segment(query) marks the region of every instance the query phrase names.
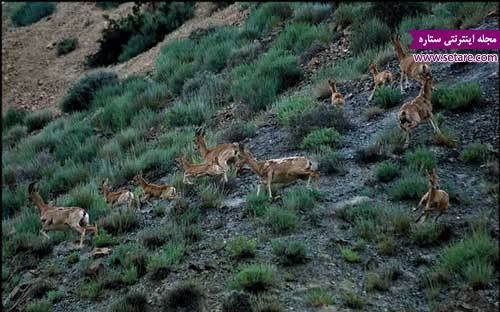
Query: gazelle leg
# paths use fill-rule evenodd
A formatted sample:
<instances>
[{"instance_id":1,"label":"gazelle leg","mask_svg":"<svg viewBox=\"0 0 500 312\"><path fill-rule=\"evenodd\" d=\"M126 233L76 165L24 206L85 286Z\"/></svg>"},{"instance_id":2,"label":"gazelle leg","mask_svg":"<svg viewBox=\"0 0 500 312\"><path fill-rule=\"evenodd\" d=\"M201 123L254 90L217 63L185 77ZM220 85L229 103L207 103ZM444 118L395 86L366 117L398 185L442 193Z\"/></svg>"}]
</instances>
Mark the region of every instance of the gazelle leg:
<instances>
[{"instance_id":1,"label":"gazelle leg","mask_svg":"<svg viewBox=\"0 0 500 312\"><path fill-rule=\"evenodd\" d=\"M79 247L81 248L83 247L83 243L85 236L86 232L86 228L83 228L82 233L81 231L81 235Z\"/></svg>"},{"instance_id":2,"label":"gazelle leg","mask_svg":"<svg viewBox=\"0 0 500 312\"><path fill-rule=\"evenodd\" d=\"M272 199L271 184L269 180L267 186L268 187L269 197L271 201Z\"/></svg>"},{"instance_id":3,"label":"gazelle leg","mask_svg":"<svg viewBox=\"0 0 500 312\"><path fill-rule=\"evenodd\" d=\"M404 147L405 149L408 148L408 147L410 143L410 132L409 130L405 130L406 134L406 138L405 140Z\"/></svg>"},{"instance_id":4,"label":"gazelle leg","mask_svg":"<svg viewBox=\"0 0 500 312\"><path fill-rule=\"evenodd\" d=\"M45 233L44 229L42 229L39 231L46 239L50 239L50 238L46 232Z\"/></svg>"},{"instance_id":5,"label":"gazelle leg","mask_svg":"<svg viewBox=\"0 0 500 312\"><path fill-rule=\"evenodd\" d=\"M405 89L407 89L409 87L408 74L405 75L406 80L406 84Z\"/></svg>"},{"instance_id":6,"label":"gazelle leg","mask_svg":"<svg viewBox=\"0 0 500 312\"><path fill-rule=\"evenodd\" d=\"M415 211L419 209L427 199L429 195L429 192L427 192L422 198L418 204L417 207L412 210Z\"/></svg>"},{"instance_id":7,"label":"gazelle leg","mask_svg":"<svg viewBox=\"0 0 500 312\"><path fill-rule=\"evenodd\" d=\"M405 72L401 71L400 82L400 89L402 93L404 92L403 87L403 83L404 73Z\"/></svg>"},{"instance_id":8,"label":"gazelle leg","mask_svg":"<svg viewBox=\"0 0 500 312\"><path fill-rule=\"evenodd\" d=\"M309 175L306 185L307 188L310 188L311 175Z\"/></svg>"},{"instance_id":9,"label":"gazelle leg","mask_svg":"<svg viewBox=\"0 0 500 312\"><path fill-rule=\"evenodd\" d=\"M261 187L261 183L259 183L257 190L257 196L259 196Z\"/></svg>"},{"instance_id":10,"label":"gazelle leg","mask_svg":"<svg viewBox=\"0 0 500 312\"><path fill-rule=\"evenodd\" d=\"M368 101L371 101L373 97L376 90L376 88L375 86L371 94L368 99Z\"/></svg>"}]
</instances>

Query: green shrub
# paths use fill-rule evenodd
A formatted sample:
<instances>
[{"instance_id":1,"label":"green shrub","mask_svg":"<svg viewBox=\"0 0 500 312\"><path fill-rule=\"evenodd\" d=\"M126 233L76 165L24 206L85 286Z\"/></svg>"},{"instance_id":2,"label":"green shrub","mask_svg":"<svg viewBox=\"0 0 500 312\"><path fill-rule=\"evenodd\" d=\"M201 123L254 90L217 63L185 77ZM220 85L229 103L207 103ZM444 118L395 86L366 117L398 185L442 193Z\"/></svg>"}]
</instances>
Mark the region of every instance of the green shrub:
<instances>
[{"instance_id":1,"label":"green shrub","mask_svg":"<svg viewBox=\"0 0 500 312\"><path fill-rule=\"evenodd\" d=\"M272 49L251 64L243 64L238 66L231 71L230 76L232 81L231 94L235 99L241 101L249 106L251 110L255 112L264 109L276 99L277 94L288 87L293 85L300 80L303 74L301 69L295 57L287 52L279 49Z\"/></svg>"},{"instance_id":2,"label":"green shrub","mask_svg":"<svg viewBox=\"0 0 500 312\"><path fill-rule=\"evenodd\" d=\"M404 151L405 135L399 128L395 127L387 129L377 136L375 140L375 143L389 150L391 153L400 154Z\"/></svg>"},{"instance_id":3,"label":"green shrub","mask_svg":"<svg viewBox=\"0 0 500 312\"><path fill-rule=\"evenodd\" d=\"M334 303L334 299L330 290L325 288L316 287L311 289L310 288L307 292L306 299L307 304L314 307L318 307L331 305Z\"/></svg>"},{"instance_id":4,"label":"green shrub","mask_svg":"<svg viewBox=\"0 0 500 312\"><path fill-rule=\"evenodd\" d=\"M255 193L249 193L246 197L246 203L245 210L246 214L257 217L259 217L263 216L271 205L270 204L266 192L262 192L258 195Z\"/></svg>"},{"instance_id":5,"label":"green shrub","mask_svg":"<svg viewBox=\"0 0 500 312\"><path fill-rule=\"evenodd\" d=\"M103 284L101 282L92 280L83 284L80 289L80 297L85 298L92 300L96 300L97 299L101 296L103 288Z\"/></svg>"},{"instance_id":6,"label":"green shrub","mask_svg":"<svg viewBox=\"0 0 500 312\"><path fill-rule=\"evenodd\" d=\"M358 253L346 247L340 247L340 252L342 256L347 262L352 263L358 263L362 260Z\"/></svg>"},{"instance_id":7,"label":"green shrub","mask_svg":"<svg viewBox=\"0 0 500 312\"><path fill-rule=\"evenodd\" d=\"M279 263L285 266L288 266L305 263L307 260L307 253L306 246L302 242L296 241L274 240L272 243L272 250L274 254L277 258Z\"/></svg>"},{"instance_id":8,"label":"green shrub","mask_svg":"<svg viewBox=\"0 0 500 312\"><path fill-rule=\"evenodd\" d=\"M113 237L112 235L107 233L105 229L100 229L98 235L93 236L92 242L95 247L103 247L115 245L118 243Z\"/></svg>"},{"instance_id":9,"label":"green shrub","mask_svg":"<svg viewBox=\"0 0 500 312\"><path fill-rule=\"evenodd\" d=\"M285 311L285 307L284 305L279 299L272 295L262 294L263 295L259 295L255 296L251 306L252 306L252 311L259 312L283 312Z\"/></svg>"},{"instance_id":10,"label":"green shrub","mask_svg":"<svg viewBox=\"0 0 500 312\"><path fill-rule=\"evenodd\" d=\"M10 17L12 22L14 26L25 26L30 25L36 22L45 17L51 15L55 11L56 5L51 2L26 2L16 8L12 13Z\"/></svg>"},{"instance_id":11,"label":"green shrub","mask_svg":"<svg viewBox=\"0 0 500 312\"><path fill-rule=\"evenodd\" d=\"M162 217L164 216L166 212L166 208L167 208L164 204L158 203L154 205L152 209L152 212L155 217Z\"/></svg>"},{"instance_id":12,"label":"green shrub","mask_svg":"<svg viewBox=\"0 0 500 312\"><path fill-rule=\"evenodd\" d=\"M112 85L118 83L118 76L113 72L101 70L99 70L85 75L74 84L70 88L67 94L63 98L60 103L61 109L65 112L80 111L89 109L91 102L94 97L95 92L107 85Z\"/></svg>"},{"instance_id":13,"label":"green shrub","mask_svg":"<svg viewBox=\"0 0 500 312\"><path fill-rule=\"evenodd\" d=\"M314 42L328 43L331 39L331 35L326 27L317 26L303 23L294 23L287 26L280 34L275 41L274 46L279 49L289 51L295 54L301 54L311 47Z\"/></svg>"},{"instance_id":14,"label":"green shrub","mask_svg":"<svg viewBox=\"0 0 500 312\"><path fill-rule=\"evenodd\" d=\"M477 83L463 83L458 85L453 88L439 88L433 93L432 102L435 108L439 109L456 110L465 109L479 104L481 99L482 91L481 86Z\"/></svg>"},{"instance_id":15,"label":"green shrub","mask_svg":"<svg viewBox=\"0 0 500 312\"><path fill-rule=\"evenodd\" d=\"M342 293L342 299L345 305L348 307L355 309L362 309L366 303L364 299L360 296L354 292L349 290L347 290Z\"/></svg>"},{"instance_id":16,"label":"green shrub","mask_svg":"<svg viewBox=\"0 0 500 312\"><path fill-rule=\"evenodd\" d=\"M469 163L479 163L486 162L489 158L491 154L491 148L489 145L480 143L479 142L475 142L466 146L462 152L461 157L462 160Z\"/></svg>"},{"instance_id":17,"label":"green shrub","mask_svg":"<svg viewBox=\"0 0 500 312\"><path fill-rule=\"evenodd\" d=\"M277 274L275 268L269 265L263 264L251 264L240 267L239 271L229 283L229 287L233 289L239 290L243 290L251 292L259 292L267 290L277 285Z\"/></svg>"},{"instance_id":18,"label":"green shrub","mask_svg":"<svg viewBox=\"0 0 500 312\"><path fill-rule=\"evenodd\" d=\"M395 241L390 237L386 237L379 242L377 246L379 254L381 255L385 255L389 256L395 254L397 250L397 247Z\"/></svg>"},{"instance_id":19,"label":"green shrub","mask_svg":"<svg viewBox=\"0 0 500 312\"><path fill-rule=\"evenodd\" d=\"M495 277L494 268L492 264L486 259L482 259L480 260L474 260L469 263L465 268L463 273L465 278L469 284L475 289L487 288L488 284L495 281Z\"/></svg>"},{"instance_id":20,"label":"green shrub","mask_svg":"<svg viewBox=\"0 0 500 312\"><path fill-rule=\"evenodd\" d=\"M148 109L154 111L159 111L163 107L164 107L168 100L172 98L172 94L171 94L166 86L162 84L158 83L152 83L140 94L134 98L134 102L135 110L138 111L142 109Z\"/></svg>"},{"instance_id":21,"label":"green shrub","mask_svg":"<svg viewBox=\"0 0 500 312\"><path fill-rule=\"evenodd\" d=\"M143 245L149 248L153 248L161 246L169 239L170 234L167 228L160 228L144 229L137 234L138 240L142 242Z\"/></svg>"},{"instance_id":22,"label":"green shrub","mask_svg":"<svg viewBox=\"0 0 500 312\"><path fill-rule=\"evenodd\" d=\"M78 262L79 262L80 259L79 254L78 252L72 252L67 258L67 262L70 264L74 264Z\"/></svg>"},{"instance_id":23,"label":"green shrub","mask_svg":"<svg viewBox=\"0 0 500 312\"><path fill-rule=\"evenodd\" d=\"M99 9L106 10L116 8L121 4L123 3L121 2L115 2L105 1L103 2L96 2L96 7L101 8Z\"/></svg>"},{"instance_id":24,"label":"green shrub","mask_svg":"<svg viewBox=\"0 0 500 312\"><path fill-rule=\"evenodd\" d=\"M261 4L258 8L251 13L246 22L242 30L244 35L253 39L264 35L269 32L273 28L288 18L294 13L290 3L282 2L270 2Z\"/></svg>"},{"instance_id":25,"label":"green shrub","mask_svg":"<svg viewBox=\"0 0 500 312\"><path fill-rule=\"evenodd\" d=\"M381 107L386 109L391 108L397 106L401 103L402 97L401 91L397 88L393 88L386 86L376 89L373 99L375 104Z\"/></svg>"},{"instance_id":26,"label":"green shrub","mask_svg":"<svg viewBox=\"0 0 500 312\"><path fill-rule=\"evenodd\" d=\"M130 269L135 267L137 270L138 276L143 276L146 272L146 268L148 256L148 251L145 247L138 243L128 243L119 245L114 249L110 260L113 265L120 265L126 269Z\"/></svg>"},{"instance_id":27,"label":"green shrub","mask_svg":"<svg viewBox=\"0 0 500 312\"><path fill-rule=\"evenodd\" d=\"M187 80L184 84L182 90L182 97L188 101L194 98L201 98L206 104L216 106L221 106L228 103L230 99L229 89L230 85L221 75L217 75L208 71L201 71L192 78Z\"/></svg>"},{"instance_id":28,"label":"green shrub","mask_svg":"<svg viewBox=\"0 0 500 312\"><path fill-rule=\"evenodd\" d=\"M255 254L255 250L257 246L257 241L254 239L249 239L245 237L240 235L241 236L237 236L228 242L228 249L232 257L237 258L242 258L253 257Z\"/></svg>"},{"instance_id":29,"label":"green shrub","mask_svg":"<svg viewBox=\"0 0 500 312\"><path fill-rule=\"evenodd\" d=\"M441 224L435 223L426 223L420 226L413 226L411 235L413 240L417 245L422 246L434 245L439 243L441 241L446 240L449 236L449 229Z\"/></svg>"},{"instance_id":30,"label":"green shrub","mask_svg":"<svg viewBox=\"0 0 500 312\"><path fill-rule=\"evenodd\" d=\"M389 193L392 198L398 200L418 200L428 191L427 178L417 175L405 177L395 182L388 190Z\"/></svg>"},{"instance_id":31,"label":"green shrub","mask_svg":"<svg viewBox=\"0 0 500 312\"><path fill-rule=\"evenodd\" d=\"M344 142L342 135L338 131L333 128L324 128L322 129L318 129L311 132L303 139L301 147L306 149L313 150L318 150L325 146L336 148L341 148Z\"/></svg>"},{"instance_id":32,"label":"green shrub","mask_svg":"<svg viewBox=\"0 0 500 312\"><path fill-rule=\"evenodd\" d=\"M369 6L364 3L342 3L334 10L334 17L336 24L341 26L343 28L352 24L358 21L362 21L366 18L366 14L368 13Z\"/></svg>"},{"instance_id":33,"label":"green shrub","mask_svg":"<svg viewBox=\"0 0 500 312\"><path fill-rule=\"evenodd\" d=\"M307 211L311 211L315 206L321 195L318 190L309 189L305 187L296 186L291 188L284 193L283 198L283 207L291 211L300 211L298 210Z\"/></svg>"},{"instance_id":34,"label":"green shrub","mask_svg":"<svg viewBox=\"0 0 500 312\"><path fill-rule=\"evenodd\" d=\"M296 230L299 228L300 222L299 218L296 213L292 211L286 210L282 208L274 207L269 207L266 211L267 223L270 228L272 232L277 233L285 234Z\"/></svg>"},{"instance_id":35,"label":"green shrub","mask_svg":"<svg viewBox=\"0 0 500 312\"><path fill-rule=\"evenodd\" d=\"M27 194L26 190L18 186L15 192L10 191L8 188L2 188L2 210L3 218L14 215L16 212L20 211L21 207L25 205L27 200Z\"/></svg>"},{"instance_id":36,"label":"green shrub","mask_svg":"<svg viewBox=\"0 0 500 312\"><path fill-rule=\"evenodd\" d=\"M2 114L2 127L5 131L6 130L15 125L24 125L24 120L27 114L27 111L10 107L5 114Z\"/></svg>"},{"instance_id":37,"label":"green shrub","mask_svg":"<svg viewBox=\"0 0 500 312\"><path fill-rule=\"evenodd\" d=\"M146 295L142 293L132 292L133 293L128 293L125 297L114 303L111 307L111 312L139 312L143 311L148 306Z\"/></svg>"},{"instance_id":38,"label":"green shrub","mask_svg":"<svg viewBox=\"0 0 500 312\"><path fill-rule=\"evenodd\" d=\"M224 131L223 136L227 141L234 142L239 142L245 140L243 139L254 137L256 133L256 129L257 129L255 124L251 122L244 123L238 122L234 122Z\"/></svg>"},{"instance_id":39,"label":"green shrub","mask_svg":"<svg viewBox=\"0 0 500 312\"><path fill-rule=\"evenodd\" d=\"M403 3L397 2L388 2L384 3L373 3L369 6L369 10L387 24L391 30L396 29L399 25L401 21L404 17L411 16L419 15L430 12L429 8L424 3L416 2L407 2ZM389 11L392 14L388 14Z\"/></svg>"},{"instance_id":40,"label":"green shrub","mask_svg":"<svg viewBox=\"0 0 500 312\"><path fill-rule=\"evenodd\" d=\"M121 234L126 232L136 227L138 223L138 220L134 210L129 209L122 213L120 212L115 212L104 218L100 219L101 226L109 232L113 234Z\"/></svg>"},{"instance_id":41,"label":"green shrub","mask_svg":"<svg viewBox=\"0 0 500 312\"><path fill-rule=\"evenodd\" d=\"M372 18L357 25L353 30L353 34L352 38L351 47L354 53L358 54L369 49L377 48L381 46L390 41L391 31L387 25L377 18Z\"/></svg>"},{"instance_id":42,"label":"green shrub","mask_svg":"<svg viewBox=\"0 0 500 312\"><path fill-rule=\"evenodd\" d=\"M405 210L397 210L395 209L390 212L389 218L395 232L401 234L405 235L409 233L411 228L411 225L413 221L409 213Z\"/></svg>"},{"instance_id":43,"label":"green shrub","mask_svg":"<svg viewBox=\"0 0 500 312\"><path fill-rule=\"evenodd\" d=\"M81 183L86 182L89 176L88 169L81 163L76 163L72 161L67 161L65 165L55 172L52 177L50 177L46 184L41 184L41 193L47 193L50 191L51 193L60 194L69 191L73 187Z\"/></svg>"},{"instance_id":44,"label":"green shrub","mask_svg":"<svg viewBox=\"0 0 500 312\"><path fill-rule=\"evenodd\" d=\"M389 182L393 180L399 176L400 172L400 166L397 164L389 161L385 161L376 165L375 170L375 176L378 181L385 182Z\"/></svg>"},{"instance_id":45,"label":"green shrub","mask_svg":"<svg viewBox=\"0 0 500 312\"><path fill-rule=\"evenodd\" d=\"M171 242L166 245L162 250L148 259L146 268L148 272L152 272L152 278L157 280L165 278L169 274L172 267L180 262L184 255L185 251L185 247L183 244Z\"/></svg>"},{"instance_id":46,"label":"green shrub","mask_svg":"<svg viewBox=\"0 0 500 312\"><path fill-rule=\"evenodd\" d=\"M326 174L331 174L344 173L346 169L345 168L345 158L343 154L331 148L323 148L315 155L315 159L319 162L318 169L321 173Z\"/></svg>"},{"instance_id":47,"label":"green shrub","mask_svg":"<svg viewBox=\"0 0 500 312\"><path fill-rule=\"evenodd\" d=\"M208 117L210 113L210 108L205 105L200 100L195 100L184 104L179 102L166 113L165 117L167 125L171 127L175 127L188 126L192 125L195 126L199 126L203 124Z\"/></svg>"},{"instance_id":48,"label":"green shrub","mask_svg":"<svg viewBox=\"0 0 500 312\"><path fill-rule=\"evenodd\" d=\"M366 288L370 291L377 290L384 291L388 289L389 287L389 280L384 277L380 276L380 274L371 272L367 274Z\"/></svg>"},{"instance_id":49,"label":"green shrub","mask_svg":"<svg viewBox=\"0 0 500 312\"><path fill-rule=\"evenodd\" d=\"M429 149L423 148L418 148L413 151L408 151L405 155L405 160L408 164L410 168L417 171L424 172L430 171L437 167L437 162L433 154Z\"/></svg>"},{"instance_id":50,"label":"green shrub","mask_svg":"<svg viewBox=\"0 0 500 312\"><path fill-rule=\"evenodd\" d=\"M24 120L29 132L33 132L32 131L41 129L50 122L53 118L53 111L50 109L45 109L43 110L35 111L31 113L28 114Z\"/></svg>"},{"instance_id":51,"label":"green shrub","mask_svg":"<svg viewBox=\"0 0 500 312\"><path fill-rule=\"evenodd\" d=\"M204 311L206 297L205 293L198 283L191 281L178 283L171 289L164 294L161 301L164 311L188 311L199 312Z\"/></svg>"},{"instance_id":52,"label":"green shrub","mask_svg":"<svg viewBox=\"0 0 500 312\"><path fill-rule=\"evenodd\" d=\"M59 42L58 41L57 48L57 55L59 56L67 54L71 52L77 48L78 43L78 39L74 37L70 37L72 38L66 38Z\"/></svg>"},{"instance_id":53,"label":"green shrub","mask_svg":"<svg viewBox=\"0 0 500 312\"><path fill-rule=\"evenodd\" d=\"M78 185L69 192L66 197L63 197L58 203L59 205L66 206L75 206L80 207L86 209L89 213L90 223L93 223L101 217L108 214L110 210L105 200L98 190L96 183L92 182L91 183ZM99 237L100 235L96 236Z\"/></svg>"},{"instance_id":54,"label":"green shrub","mask_svg":"<svg viewBox=\"0 0 500 312\"><path fill-rule=\"evenodd\" d=\"M65 295L65 292L62 290L53 290L48 292L47 293L47 297L48 301L52 303L56 303L62 300L62 299Z\"/></svg>"},{"instance_id":55,"label":"green shrub","mask_svg":"<svg viewBox=\"0 0 500 312\"><path fill-rule=\"evenodd\" d=\"M295 113L300 114L306 109L315 105L314 100L309 96L287 96L289 97L284 97L279 100L274 106L276 109L278 119L278 123L282 126L287 126L288 122L290 116Z\"/></svg>"},{"instance_id":56,"label":"green shrub","mask_svg":"<svg viewBox=\"0 0 500 312\"><path fill-rule=\"evenodd\" d=\"M34 302L27 305L26 310L28 312L51 312L52 310L52 306L48 301L44 300L41 300Z\"/></svg>"},{"instance_id":57,"label":"green shrub","mask_svg":"<svg viewBox=\"0 0 500 312\"><path fill-rule=\"evenodd\" d=\"M379 227L377 222L373 219L368 219L358 218L355 222L355 229L357 233L362 239L371 240L375 238L379 232Z\"/></svg>"},{"instance_id":58,"label":"green shrub","mask_svg":"<svg viewBox=\"0 0 500 312\"><path fill-rule=\"evenodd\" d=\"M224 195L222 188L216 184L211 183L204 186L200 186L198 193L200 200L200 208L204 209L219 208L223 205Z\"/></svg>"},{"instance_id":59,"label":"green shrub","mask_svg":"<svg viewBox=\"0 0 500 312\"><path fill-rule=\"evenodd\" d=\"M249 63L256 59L259 56L263 46L260 42L250 42L242 45L241 47L232 49L229 59L227 60L228 64L228 67L233 67L243 63Z\"/></svg>"},{"instance_id":60,"label":"green shrub","mask_svg":"<svg viewBox=\"0 0 500 312\"><path fill-rule=\"evenodd\" d=\"M330 4L316 3L302 3L298 4L293 13L293 21L313 24L317 24L321 22L331 16L332 11L332 7Z\"/></svg>"},{"instance_id":61,"label":"green shrub","mask_svg":"<svg viewBox=\"0 0 500 312\"><path fill-rule=\"evenodd\" d=\"M354 222L360 219L368 219L380 221L383 217L385 212L384 207L377 203L367 202L363 202L355 205L350 205L338 211L340 218L346 221Z\"/></svg>"}]
</instances>

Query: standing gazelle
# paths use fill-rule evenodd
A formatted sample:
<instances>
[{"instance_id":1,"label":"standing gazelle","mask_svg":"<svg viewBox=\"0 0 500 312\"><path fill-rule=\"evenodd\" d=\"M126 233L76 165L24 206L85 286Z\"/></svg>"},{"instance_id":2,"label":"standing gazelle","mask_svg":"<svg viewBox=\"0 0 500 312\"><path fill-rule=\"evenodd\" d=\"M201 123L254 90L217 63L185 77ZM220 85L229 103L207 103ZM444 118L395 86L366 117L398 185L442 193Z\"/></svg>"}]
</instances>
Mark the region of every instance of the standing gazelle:
<instances>
[{"instance_id":1,"label":"standing gazelle","mask_svg":"<svg viewBox=\"0 0 500 312\"><path fill-rule=\"evenodd\" d=\"M98 233L97 225L93 226L89 226L89 214L85 209L78 207L56 207L46 204L38 192L35 182L28 185L29 196L39 210L42 223L42 227L40 233L48 239L51 239L46 232L49 231L63 231L71 228L77 231L81 234L80 241L80 248L82 247L86 232L89 230Z\"/></svg>"},{"instance_id":2,"label":"standing gazelle","mask_svg":"<svg viewBox=\"0 0 500 312\"><path fill-rule=\"evenodd\" d=\"M386 70L379 72L375 63L368 65L374 81L374 88L371 94L368 99L368 101L371 101L373 97L376 90L386 84L390 84L392 81L392 74L390 71Z\"/></svg>"},{"instance_id":3,"label":"standing gazelle","mask_svg":"<svg viewBox=\"0 0 500 312\"><path fill-rule=\"evenodd\" d=\"M417 207L412 210L415 211L419 209L425 202L425 206L422 213L416 220L417 223L425 214L425 220L423 221L427 220L428 216L433 209L440 213L435 218L434 222L436 222L439 217L448 210L449 206L449 197L448 193L443 190L438 189L438 178L437 173L435 167L431 172L427 172L429 179L429 190L421 199Z\"/></svg>"}]
</instances>

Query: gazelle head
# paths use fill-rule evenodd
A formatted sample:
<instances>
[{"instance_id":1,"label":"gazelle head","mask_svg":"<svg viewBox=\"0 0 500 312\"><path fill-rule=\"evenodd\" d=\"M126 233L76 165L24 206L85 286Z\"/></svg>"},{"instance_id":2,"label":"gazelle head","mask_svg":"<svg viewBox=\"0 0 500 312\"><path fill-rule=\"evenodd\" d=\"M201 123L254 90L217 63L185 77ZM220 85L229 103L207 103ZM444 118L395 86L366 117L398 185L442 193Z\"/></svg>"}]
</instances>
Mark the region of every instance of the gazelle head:
<instances>
[{"instance_id":1,"label":"gazelle head","mask_svg":"<svg viewBox=\"0 0 500 312\"><path fill-rule=\"evenodd\" d=\"M140 172L135 175L133 179L133 181L137 184L142 180L143 176L143 174L141 170Z\"/></svg>"},{"instance_id":2,"label":"gazelle head","mask_svg":"<svg viewBox=\"0 0 500 312\"><path fill-rule=\"evenodd\" d=\"M433 188L437 188L438 186L438 178L439 178L437 174L436 168L433 168L431 172L427 171L428 176L429 180L429 186Z\"/></svg>"},{"instance_id":3,"label":"gazelle head","mask_svg":"<svg viewBox=\"0 0 500 312\"><path fill-rule=\"evenodd\" d=\"M194 142L197 147L198 145L198 144L202 143L204 135L205 135L205 129L202 127L198 127L195 132Z\"/></svg>"},{"instance_id":4,"label":"gazelle head","mask_svg":"<svg viewBox=\"0 0 500 312\"><path fill-rule=\"evenodd\" d=\"M99 188L102 191L100 192L104 192L108 190L109 189L108 185L109 181L106 177L106 179L103 179Z\"/></svg>"},{"instance_id":5,"label":"gazelle head","mask_svg":"<svg viewBox=\"0 0 500 312\"><path fill-rule=\"evenodd\" d=\"M36 182L33 182L29 184L28 189L28 193L30 194L34 193L38 191L38 186L37 188Z\"/></svg>"},{"instance_id":6,"label":"gazelle head","mask_svg":"<svg viewBox=\"0 0 500 312\"><path fill-rule=\"evenodd\" d=\"M378 69L377 71L377 65L375 63L371 63L369 66L369 68L370 72L374 74L377 73Z\"/></svg>"},{"instance_id":7,"label":"gazelle head","mask_svg":"<svg viewBox=\"0 0 500 312\"><path fill-rule=\"evenodd\" d=\"M332 92L336 92L336 81L334 80L328 80L328 83L330 88Z\"/></svg>"}]
</instances>

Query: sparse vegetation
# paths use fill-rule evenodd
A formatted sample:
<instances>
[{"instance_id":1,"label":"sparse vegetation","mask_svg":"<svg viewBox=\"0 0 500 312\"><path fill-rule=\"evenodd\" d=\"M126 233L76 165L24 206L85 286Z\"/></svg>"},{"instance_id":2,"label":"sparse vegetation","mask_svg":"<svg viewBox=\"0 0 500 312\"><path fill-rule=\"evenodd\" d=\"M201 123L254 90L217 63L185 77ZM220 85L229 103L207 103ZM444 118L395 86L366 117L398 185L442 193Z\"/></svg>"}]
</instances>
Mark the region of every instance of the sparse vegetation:
<instances>
[{"instance_id":1,"label":"sparse vegetation","mask_svg":"<svg viewBox=\"0 0 500 312\"><path fill-rule=\"evenodd\" d=\"M239 271L229 283L229 287L233 289L249 291L250 292L259 292L267 290L277 285L277 274L275 268L269 265L263 264L251 264L240 267L242 268Z\"/></svg>"},{"instance_id":2,"label":"sparse vegetation","mask_svg":"<svg viewBox=\"0 0 500 312\"><path fill-rule=\"evenodd\" d=\"M196 283L192 281L182 282L177 284L171 289L164 294L162 301L163 306L166 311L185 311L202 312L205 308L205 304L206 296L203 290Z\"/></svg>"},{"instance_id":3,"label":"sparse vegetation","mask_svg":"<svg viewBox=\"0 0 500 312\"><path fill-rule=\"evenodd\" d=\"M326 306L330 305L334 303L334 300L330 290L329 289L317 287L318 288L313 288L307 291L306 300L308 304L308 305L316 307Z\"/></svg>"},{"instance_id":4,"label":"sparse vegetation","mask_svg":"<svg viewBox=\"0 0 500 312\"><path fill-rule=\"evenodd\" d=\"M418 226L413 227L411 235L414 242L418 245L422 246L433 245L437 244L442 241L444 241L448 239L450 235L450 229L442 224L436 223L429 223L431 222Z\"/></svg>"},{"instance_id":5,"label":"sparse vegetation","mask_svg":"<svg viewBox=\"0 0 500 312\"><path fill-rule=\"evenodd\" d=\"M319 150L325 146L335 148L340 148L343 144L343 139L341 134L336 130L332 128L324 128L322 129L314 130L306 136L303 140L301 147L306 149L313 150Z\"/></svg>"},{"instance_id":6,"label":"sparse vegetation","mask_svg":"<svg viewBox=\"0 0 500 312\"><path fill-rule=\"evenodd\" d=\"M31 303L27 305L26 310L28 312L48 312L52 311L52 306L48 301L44 300L39 300L39 301Z\"/></svg>"},{"instance_id":7,"label":"sparse vegetation","mask_svg":"<svg viewBox=\"0 0 500 312\"><path fill-rule=\"evenodd\" d=\"M430 171L434 168L436 168L437 162L432 152L425 148L417 148L416 150L407 152L405 155L405 159L411 169L422 172Z\"/></svg>"},{"instance_id":8,"label":"sparse vegetation","mask_svg":"<svg viewBox=\"0 0 500 312\"><path fill-rule=\"evenodd\" d=\"M307 255L306 246L302 243L298 241L292 241L276 240L272 242L272 248L273 252L278 259L278 262L283 265L287 266L305 263L307 259Z\"/></svg>"},{"instance_id":9,"label":"sparse vegetation","mask_svg":"<svg viewBox=\"0 0 500 312\"><path fill-rule=\"evenodd\" d=\"M425 177L418 175L404 177L395 182L388 190L389 193L392 198L398 200L419 200L426 193L428 189L427 180Z\"/></svg>"},{"instance_id":10,"label":"sparse vegetation","mask_svg":"<svg viewBox=\"0 0 500 312\"><path fill-rule=\"evenodd\" d=\"M491 149L488 145L477 142L470 144L466 146L462 152L461 157L461 159L465 161L465 162L474 163L483 163L487 161L491 153Z\"/></svg>"},{"instance_id":11,"label":"sparse vegetation","mask_svg":"<svg viewBox=\"0 0 500 312\"><path fill-rule=\"evenodd\" d=\"M56 7L55 3L49 2L25 2L15 8L11 15L11 20L14 26L27 26L35 23L45 17L51 15L55 11Z\"/></svg>"},{"instance_id":12,"label":"sparse vegetation","mask_svg":"<svg viewBox=\"0 0 500 312\"><path fill-rule=\"evenodd\" d=\"M384 87L379 88L375 91L373 99L374 103L380 107L387 109L394 107L400 104L402 99L402 94L398 88L393 88L386 86L382 86Z\"/></svg>"},{"instance_id":13,"label":"sparse vegetation","mask_svg":"<svg viewBox=\"0 0 500 312\"><path fill-rule=\"evenodd\" d=\"M364 299L360 296L354 292L349 290L345 290L342 294L342 299L344 304L348 307L355 309L362 309L365 305L366 303Z\"/></svg>"},{"instance_id":14,"label":"sparse vegetation","mask_svg":"<svg viewBox=\"0 0 500 312\"><path fill-rule=\"evenodd\" d=\"M345 172L345 167L344 163L345 159L344 155L342 153L330 148L323 148L315 155L315 159L319 162L318 166L318 170L323 174L341 174Z\"/></svg>"},{"instance_id":15,"label":"sparse vegetation","mask_svg":"<svg viewBox=\"0 0 500 312\"><path fill-rule=\"evenodd\" d=\"M243 258L252 257L255 255L255 251L257 246L257 241L254 239L249 239L245 237L240 235L241 236L237 236L228 242L228 249L232 257L237 258Z\"/></svg>"},{"instance_id":16,"label":"sparse vegetation","mask_svg":"<svg viewBox=\"0 0 500 312\"><path fill-rule=\"evenodd\" d=\"M249 193L246 198L246 203L245 212L249 215L257 217L259 217L263 216L270 207L271 206L265 192L261 192L258 196L256 193Z\"/></svg>"},{"instance_id":17,"label":"sparse vegetation","mask_svg":"<svg viewBox=\"0 0 500 312\"><path fill-rule=\"evenodd\" d=\"M292 232L298 229L300 222L299 218L295 212L281 208L275 207L271 207L266 210L267 223L273 233L283 234Z\"/></svg>"},{"instance_id":18,"label":"sparse vegetation","mask_svg":"<svg viewBox=\"0 0 500 312\"><path fill-rule=\"evenodd\" d=\"M465 83L457 85L453 88L438 88L433 94L432 102L434 107L438 109L457 110L469 108L478 105L480 102L482 91L480 85L477 83Z\"/></svg>"},{"instance_id":19,"label":"sparse vegetation","mask_svg":"<svg viewBox=\"0 0 500 312\"><path fill-rule=\"evenodd\" d=\"M353 250L346 247L340 247L339 249L341 254L345 261L349 262L350 263L357 263L361 262L361 258L357 252Z\"/></svg>"},{"instance_id":20,"label":"sparse vegetation","mask_svg":"<svg viewBox=\"0 0 500 312\"><path fill-rule=\"evenodd\" d=\"M385 182L389 182L393 180L399 176L400 172L400 168L398 164L392 162L386 161L379 164L375 167L375 176L378 181Z\"/></svg>"},{"instance_id":21,"label":"sparse vegetation","mask_svg":"<svg viewBox=\"0 0 500 312\"><path fill-rule=\"evenodd\" d=\"M123 298L119 300L111 306L111 312L139 312L144 311L147 305L147 299L145 294L141 293L134 292L128 294Z\"/></svg>"},{"instance_id":22,"label":"sparse vegetation","mask_svg":"<svg viewBox=\"0 0 500 312\"><path fill-rule=\"evenodd\" d=\"M65 55L71 52L77 48L78 44L78 39L74 37L70 37L72 38L66 38L61 41L57 43L57 55L60 56Z\"/></svg>"}]
</instances>

